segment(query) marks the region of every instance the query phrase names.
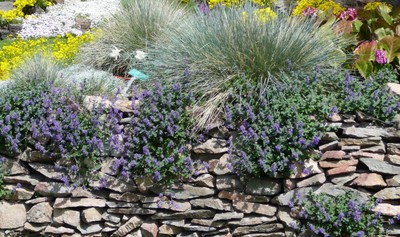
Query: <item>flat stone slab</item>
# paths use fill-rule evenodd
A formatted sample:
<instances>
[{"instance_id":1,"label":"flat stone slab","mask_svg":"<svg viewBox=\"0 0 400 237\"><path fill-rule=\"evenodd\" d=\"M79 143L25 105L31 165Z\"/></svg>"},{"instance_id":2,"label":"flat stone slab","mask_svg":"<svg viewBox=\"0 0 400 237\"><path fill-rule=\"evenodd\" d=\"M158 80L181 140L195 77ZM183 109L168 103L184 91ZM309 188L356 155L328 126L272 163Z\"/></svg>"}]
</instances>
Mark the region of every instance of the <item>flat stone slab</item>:
<instances>
[{"instance_id":1,"label":"flat stone slab","mask_svg":"<svg viewBox=\"0 0 400 237\"><path fill-rule=\"evenodd\" d=\"M215 214L215 211L209 210L188 210L190 211L176 213L172 213L158 212L152 216L151 215L151 219L157 220L158 219L162 220L169 219L200 219L213 218Z\"/></svg>"},{"instance_id":2,"label":"flat stone slab","mask_svg":"<svg viewBox=\"0 0 400 237\"><path fill-rule=\"evenodd\" d=\"M173 185L170 187L165 187L159 186L155 187L151 187L150 190L156 193L164 193L165 195L169 195L169 194L173 195L173 198L179 200L184 200L196 198L201 197L211 196L215 194L215 190L210 188L204 187L198 187L186 184L181 184L183 185Z\"/></svg>"},{"instance_id":3,"label":"flat stone slab","mask_svg":"<svg viewBox=\"0 0 400 237\"><path fill-rule=\"evenodd\" d=\"M393 135L386 130L387 129L381 128L364 128L354 127L350 127L348 128L344 128L343 131L343 135L356 138L360 138L377 137L390 137Z\"/></svg>"},{"instance_id":4,"label":"flat stone slab","mask_svg":"<svg viewBox=\"0 0 400 237\"><path fill-rule=\"evenodd\" d=\"M106 205L106 201L102 199L86 198L58 198L55 200L54 207L55 208L65 208L84 207L105 207Z\"/></svg>"},{"instance_id":5,"label":"flat stone slab","mask_svg":"<svg viewBox=\"0 0 400 237\"><path fill-rule=\"evenodd\" d=\"M209 208L224 211L232 211L233 209L231 203L225 202L222 201L222 200L214 198L207 198L205 199L194 199L190 201L190 204L195 207L204 208Z\"/></svg>"},{"instance_id":6,"label":"flat stone slab","mask_svg":"<svg viewBox=\"0 0 400 237\"><path fill-rule=\"evenodd\" d=\"M379 203L372 211L379 212L383 215L388 216L395 216L399 214L400 212L400 206L398 205L393 205L385 203Z\"/></svg>"},{"instance_id":7,"label":"flat stone slab","mask_svg":"<svg viewBox=\"0 0 400 237\"><path fill-rule=\"evenodd\" d=\"M228 225L237 226L250 226L262 224L267 223L274 222L278 219L274 216L275 217L257 216L250 216L242 218L240 220L234 221L230 221L229 220Z\"/></svg>"},{"instance_id":8,"label":"flat stone slab","mask_svg":"<svg viewBox=\"0 0 400 237\"><path fill-rule=\"evenodd\" d=\"M334 185L330 183L326 183L321 186L319 186L299 188L294 189L285 193L283 193L273 198L271 202L279 205L286 206L295 199L297 193L302 197L306 196L310 191L311 191L317 194L320 193L324 193L330 196L334 196L343 195L347 193L345 192L350 192L354 194L361 201L367 201L369 197L370 196L366 193L361 192L352 188L347 187L339 185Z\"/></svg>"},{"instance_id":9,"label":"flat stone slab","mask_svg":"<svg viewBox=\"0 0 400 237\"><path fill-rule=\"evenodd\" d=\"M237 202L233 202L234 208L239 211L245 213L254 213L261 214L267 216L273 216L276 214L277 210L277 208L273 206L265 204L255 203L251 203L247 202L235 201Z\"/></svg>"},{"instance_id":10,"label":"flat stone slab","mask_svg":"<svg viewBox=\"0 0 400 237\"><path fill-rule=\"evenodd\" d=\"M266 233L279 231L284 229L283 225L278 223L272 223L270 224L264 224L255 226L247 227L240 227L236 228L232 234L234 236L240 236L249 234L254 233Z\"/></svg>"},{"instance_id":11,"label":"flat stone slab","mask_svg":"<svg viewBox=\"0 0 400 237\"><path fill-rule=\"evenodd\" d=\"M381 190L373 195L375 196L373 197L379 198L377 199L388 200L395 200L400 199L400 187L389 187L391 188L386 188Z\"/></svg>"},{"instance_id":12,"label":"flat stone slab","mask_svg":"<svg viewBox=\"0 0 400 237\"><path fill-rule=\"evenodd\" d=\"M250 179L249 179L246 185L246 192L247 194L258 195L275 195L281 192L282 188L282 182L276 179L268 179L270 178L262 179L256 179L252 178Z\"/></svg>"},{"instance_id":13,"label":"flat stone slab","mask_svg":"<svg viewBox=\"0 0 400 237\"><path fill-rule=\"evenodd\" d=\"M23 227L27 219L26 208L24 204L15 204L4 201L0 201L0 229L13 229L21 227Z\"/></svg>"},{"instance_id":14,"label":"flat stone slab","mask_svg":"<svg viewBox=\"0 0 400 237\"><path fill-rule=\"evenodd\" d=\"M380 173L387 174L391 174L395 175L400 174L400 166L397 166L389 164L387 162L374 159L370 158L360 158L360 162L361 162L367 166L370 171Z\"/></svg>"},{"instance_id":15,"label":"flat stone slab","mask_svg":"<svg viewBox=\"0 0 400 237\"><path fill-rule=\"evenodd\" d=\"M71 186L67 186L63 183L53 182L41 182L36 185L34 191L44 196L60 197L64 197L70 195L74 188Z\"/></svg>"}]
</instances>

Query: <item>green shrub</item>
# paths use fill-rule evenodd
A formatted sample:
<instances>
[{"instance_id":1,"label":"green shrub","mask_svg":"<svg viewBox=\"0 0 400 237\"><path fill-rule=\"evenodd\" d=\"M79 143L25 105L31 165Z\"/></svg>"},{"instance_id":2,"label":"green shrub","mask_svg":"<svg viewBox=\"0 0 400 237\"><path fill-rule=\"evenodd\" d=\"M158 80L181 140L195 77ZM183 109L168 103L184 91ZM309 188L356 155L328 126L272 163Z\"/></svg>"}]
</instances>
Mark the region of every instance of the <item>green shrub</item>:
<instances>
[{"instance_id":1,"label":"green shrub","mask_svg":"<svg viewBox=\"0 0 400 237\"><path fill-rule=\"evenodd\" d=\"M365 202L361 201L351 193L348 193L334 197L328 195L323 193L316 194L310 191L305 197L301 197L290 204L296 203L301 207L300 216L303 220L303 226L298 226L296 227L306 229L319 236L344 237L352 237L381 236L383 233L383 218L379 213L375 213L372 209L379 203L376 199L371 198Z\"/></svg>"},{"instance_id":2,"label":"green shrub","mask_svg":"<svg viewBox=\"0 0 400 237\"><path fill-rule=\"evenodd\" d=\"M0 157L0 199L6 196L10 193L9 190L5 189L4 185L3 181L4 183L4 176L5 172L3 164L5 161L6 160L2 157Z\"/></svg>"},{"instance_id":3,"label":"green shrub","mask_svg":"<svg viewBox=\"0 0 400 237\"><path fill-rule=\"evenodd\" d=\"M135 63L136 50L146 51L148 46L159 39L163 37L163 31L175 27L186 14L182 7L178 1L170 0L161 1L159 0L122 0L122 9L113 16L102 29L103 35L92 43L84 47L80 56L81 62L85 65L90 65L96 68L111 71L115 74L120 75L127 75L127 73ZM109 56L114 49L116 56Z\"/></svg>"},{"instance_id":4,"label":"green shrub","mask_svg":"<svg viewBox=\"0 0 400 237\"><path fill-rule=\"evenodd\" d=\"M45 156L53 158L57 163L59 168L68 171L68 176L59 177L68 185L72 179L78 184L85 184L97 171L98 164L110 154L113 148L110 140L114 138L114 131L121 116L113 110L109 113L102 105L96 106L90 114L79 105L82 98L76 97L68 90L56 88L51 83L39 81L31 88L11 86L0 93L0 139L0 152L6 155L14 156L29 147L38 151ZM67 164L63 168L61 164Z\"/></svg>"},{"instance_id":5,"label":"green shrub","mask_svg":"<svg viewBox=\"0 0 400 237\"><path fill-rule=\"evenodd\" d=\"M115 164L115 169L121 170L120 174L136 177L150 177L156 182L170 182L177 179L190 177L201 164L192 160L189 146L197 142L196 136L191 129L190 107L193 105L193 94L185 92L180 84L171 85L163 85L156 83L148 89L136 92L134 99L138 101L138 105L133 105L134 114L123 132L124 139L124 143L121 148L123 156Z\"/></svg>"},{"instance_id":6,"label":"green shrub","mask_svg":"<svg viewBox=\"0 0 400 237\"><path fill-rule=\"evenodd\" d=\"M317 28L314 19L305 19L291 18L281 15L276 19L261 23L254 12L258 9L248 3L242 8L238 7L232 8L217 7L208 14L197 14L186 20L178 27L166 32L165 39L160 42L151 53L147 66L149 67L148 72L152 72L156 75L161 75L162 80L181 81L188 83L198 97L202 99L206 106L205 112L200 116L198 123L202 126L210 122L211 118L221 111L221 106L225 103L228 94L236 80L243 80L241 74L245 74L255 82L266 79L279 80L279 75L287 71L287 62L291 60L293 69L310 70L318 63L321 67L330 66L337 66L346 59L345 54L340 50L342 41L334 35L328 27ZM189 76L184 77L185 73Z\"/></svg>"},{"instance_id":7,"label":"green shrub","mask_svg":"<svg viewBox=\"0 0 400 237\"><path fill-rule=\"evenodd\" d=\"M231 141L230 150L230 161L233 171L247 175L260 176L281 174L289 175L295 164L309 158L318 158L311 155L312 151L319 142L320 137L331 128L326 125L327 119L335 113L352 113L360 112L372 116L377 124L391 123L394 117L400 110L399 96L392 95L385 87L386 82L393 81L396 77L392 71L383 71L374 77L367 80L351 76L347 71L328 70L320 71L318 68L312 72L294 72L280 77L281 82L262 84L257 88L249 83L243 85L237 84L237 89L229 97L229 102L225 107L225 117L228 128L238 131L238 135ZM260 91L258 94L253 91Z\"/></svg>"}]
</instances>

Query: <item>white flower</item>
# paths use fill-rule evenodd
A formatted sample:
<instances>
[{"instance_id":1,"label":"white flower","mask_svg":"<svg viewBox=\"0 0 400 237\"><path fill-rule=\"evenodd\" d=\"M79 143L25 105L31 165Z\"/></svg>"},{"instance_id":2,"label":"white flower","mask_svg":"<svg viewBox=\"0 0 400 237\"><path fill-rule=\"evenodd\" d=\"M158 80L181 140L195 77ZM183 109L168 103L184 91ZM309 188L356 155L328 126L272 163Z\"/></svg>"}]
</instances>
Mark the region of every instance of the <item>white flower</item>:
<instances>
[{"instance_id":1,"label":"white flower","mask_svg":"<svg viewBox=\"0 0 400 237\"><path fill-rule=\"evenodd\" d=\"M117 48L115 45L114 48L110 54L109 56L114 58L116 60L120 57L120 53L122 50Z\"/></svg>"},{"instance_id":2,"label":"white flower","mask_svg":"<svg viewBox=\"0 0 400 237\"><path fill-rule=\"evenodd\" d=\"M148 54L140 50L136 50L135 58L139 60L141 60L145 59L145 58L147 55Z\"/></svg>"}]
</instances>

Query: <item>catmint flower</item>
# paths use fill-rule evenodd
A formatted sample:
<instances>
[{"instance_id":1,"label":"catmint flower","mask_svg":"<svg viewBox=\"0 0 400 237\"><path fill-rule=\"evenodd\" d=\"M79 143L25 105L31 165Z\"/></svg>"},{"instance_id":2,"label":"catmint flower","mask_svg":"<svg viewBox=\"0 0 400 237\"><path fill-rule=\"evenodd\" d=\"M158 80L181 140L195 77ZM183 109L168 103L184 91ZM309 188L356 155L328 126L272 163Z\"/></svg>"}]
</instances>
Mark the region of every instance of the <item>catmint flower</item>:
<instances>
[{"instance_id":1,"label":"catmint flower","mask_svg":"<svg viewBox=\"0 0 400 237\"><path fill-rule=\"evenodd\" d=\"M159 171L155 171L154 174L153 179L155 182L159 182L161 179L161 175Z\"/></svg>"},{"instance_id":2,"label":"catmint flower","mask_svg":"<svg viewBox=\"0 0 400 237\"><path fill-rule=\"evenodd\" d=\"M278 123L274 123L273 126L272 126L275 133L275 134L279 134L280 132L280 125Z\"/></svg>"},{"instance_id":3,"label":"catmint flower","mask_svg":"<svg viewBox=\"0 0 400 237\"><path fill-rule=\"evenodd\" d=\"M365 236L365 232L364 231L361 231L357 232L356 236L359 237L364 237Z\"/></svg>"},{"instance_id":4,"label":"catmint flower","mask_svg":"<svg viewBox=\"0 0 400 237\"><path fill-rule=\"evenodd\" d=\"M378 49L376 49L375 54L375 59L378 64L384 64L388 63L386 56L386 52L382 50Z\"/></svg>"},{"instance_id":5,"label":"catmint flower","mask_svg":"<svg viewBox=\"0 0 400 237\"><path fill-rule=\"evenodd\" d=\"M394 223L394 219L393 218L389 218L388 220L388 224L391 225L395 224Z\"/></svg>"},{"instance_id":6,"label":"catmint flower","mask_svg":"<svg viewBox=\"0 0 400 237\"><path fill-rule=\"evenodd\" d=\"M78 169L76 165L72 165L71 167L71 171L72 173L76 173Z\"/></svg>"},{"instance_id":7,"label":"catmint flower","mask_svg":"<svg viewBox=\"0 0 400 237\"><path fill-rule=\"evenodd\" d=\"M275 146L276 151L280 152L282 148L282 146L278 144L278 145Z\"/></svg>"},{"instance_id":8,"label":"catmint flower","mask_svg":"<svg viewBox=\"0 0 400 237\"><path fill-rule=\"evenodd\" d=\"M310 170L306 168L304 168L302 172L303 174L308 175L310 174Z\"/></svg>"},{"instance_id":9,"label":"catmint flower","mask_svg":"<svg viewBox=\"0 0 400 237\"><path fill-rule=\"evenodd\" d=\"M278 168L276 163L273 163L271 167L271 171L272 173L276 173L276 172Z\"/></svg>"},{"instance_id":10,"label":"catmint flower","mask_svg":"<svg viewBox=\"0 0 400 237\"><path fill-rule=\"evenodd\" d=\"M145 146L141 149L143 149L143 154L147 156L150 156L150 153L147 147L148 146Z\"/></svg>"}]
</instances>

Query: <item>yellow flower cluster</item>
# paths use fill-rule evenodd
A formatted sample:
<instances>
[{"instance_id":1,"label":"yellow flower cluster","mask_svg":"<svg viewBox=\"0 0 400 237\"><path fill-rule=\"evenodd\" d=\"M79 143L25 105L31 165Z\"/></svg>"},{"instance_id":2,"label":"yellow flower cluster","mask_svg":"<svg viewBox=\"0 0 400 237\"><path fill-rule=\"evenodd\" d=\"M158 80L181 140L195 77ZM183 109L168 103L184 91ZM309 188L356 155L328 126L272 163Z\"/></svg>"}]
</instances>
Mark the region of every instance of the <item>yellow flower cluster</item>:
<instances>
[{"instance_id":1,"label":"yellow flower cluster","mask_svg":"<svg viewBox=\"0 0 400 237\"><path fill-rule=\"evenodd\" d=\"M19 38L4 46L0 50L0 80L9 79L11 71L26 60L38 53L42 53L46 56L52 56L57 61L66 65L72 63L78 51L79 47L83 44L91 41L95 38L95 34L87 32L80 36L76 36L68 34L64 37L59 36L52 39L44 38L25 40Z\"/></svg>"},{"instance_id":2,"label":"yellow flower cluster","mask_svg":"<svg viewBox=\"0 0 400 237\"><path fill-rule=\"evenodd\" d=\"M369 2L371 3L367 3L363 8L364 10L369 11L373 11L380 6L386 6L390 8L391 10L393 7L393 6L384 2Z\"/></svg>"},{"instance_id":3,"label":"yellow flower cluster","mask_svg":"<svg viewBox=\"0 0 400 237\"><path fill-rule=\"evenodd\" d=\"M210 9L214 7L219 4L221 4L227 7L230 7L236 5L240 5L244 3L244 1L242 0L207 0L208 6L209 4ZM275 0L250 0L251 2L260 6L269 6L277 1Z\"/></svg>"},{"instance_id":4,"label":"yellow flower cluster","mask_svg":"<svg viewBox=\"0 0 400 237\"><path fill-rule=\"evenodd\" d=\"M302 12L308 7L312 7L322 11L325 11L331 8L333 8L334 14L338 14L346 9L339 5L341 4L335 2L332 0L297 0L297 5L294 9L292 13L292 15L298 16L302 15Z\"/></svg>"},{"instance_id":5,"label":"yellow flower cluster","mask_svg":"<svg viewBox=\"0 0 400 237\"><path fill-rule=\"evenodd\" d=\"M263 23L273 19L277 18L277 14L269 7L265 8L255 10L254 15L255 15L257 20Z\"/></svg>"},{"instance_id":6,"label":"yellow flower cluster","mask_svg":"<svg viewBox=\"0 0 400 237\"><path fill-rule=\"evenodd\" d=\"M30 6L34 6L41 0L14 0L16 1L12 4L16 7L14 9L7 11L0 11L0 18L1 18L9 22L17 18L25 16L23 10L26 7ZM41 3L46 7L51 5L51 1L46 0L42 0Z\"/></svg>"}]
</instances>

